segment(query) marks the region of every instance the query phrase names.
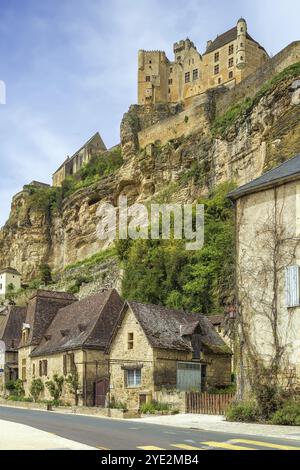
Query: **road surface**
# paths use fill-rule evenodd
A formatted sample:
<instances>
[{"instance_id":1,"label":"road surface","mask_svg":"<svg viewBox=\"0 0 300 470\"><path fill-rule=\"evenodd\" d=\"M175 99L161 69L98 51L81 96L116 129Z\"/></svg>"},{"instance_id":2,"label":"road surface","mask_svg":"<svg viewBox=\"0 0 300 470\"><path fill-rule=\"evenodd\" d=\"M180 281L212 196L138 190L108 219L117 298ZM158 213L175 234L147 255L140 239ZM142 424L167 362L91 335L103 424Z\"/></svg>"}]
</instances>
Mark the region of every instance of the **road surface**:
<instances>
[{"instance_id":1,"label":"road surface","mask_svg":"<svg viewBox=\"0 0 300 470\"><path fill-rule=\"evenodd\" d=\"M206 449L231 450L300 450L300 441L281 439L266 438L216 432L187 429L121 420L59 413L29 410L0 406L0 420L24 424L31 427L52 433L58 436L100 449L107 450L198 450ZM2 429L0 434L6 431Z\"/></svg>"}]
</instances>

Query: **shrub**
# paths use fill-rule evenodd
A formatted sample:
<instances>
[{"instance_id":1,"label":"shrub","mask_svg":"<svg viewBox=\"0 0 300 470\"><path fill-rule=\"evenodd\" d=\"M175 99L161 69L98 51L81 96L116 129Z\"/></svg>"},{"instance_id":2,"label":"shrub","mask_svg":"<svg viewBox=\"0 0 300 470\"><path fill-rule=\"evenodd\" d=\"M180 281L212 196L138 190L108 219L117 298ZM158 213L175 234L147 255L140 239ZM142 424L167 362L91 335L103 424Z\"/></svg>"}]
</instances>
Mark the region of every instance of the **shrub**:
<instances>
[{"instance_id":1,"label":"shrub","mask_svg":"<svg viewBox=\"0 0 300 470\"><path fill-rule=\"evenodd\" d=\"M291 425L300 426L300 402L287 401L287 402L283 404L282 408L281 408L275 412L271 420L272 424L277 425Z\"/></svg>"},{"instance_id":2,"label":"shrub","mask_svg":"<svg viewBox=\"0 0 300 470\"><path fill-rule=\"evenodd\" d=\"M40 395L44 390L44 385L40 378L32 380L32 381L30 389L30 393L34 401L37 402L40 396Z\"/></svg>"},{"instance_id":3,"label":"shrub","mask_svg":"<svg viewBox=\"0 0 300 470\"><path fill-rule=\"evenodd\" d=\"M31 397L27 397L14 395L10 395L8 398L8 401L22 402L26 402L31 403L33 402L33 398Z\"/></svg>"},{"instance_id":4,"label":"shrub","mask_svg":"<svg viewBox=\"0 0 300 470\"><path fill-rule=\"evenodd\" d=\"M226 413L226 421L241 422L255 422L257 419L257 409L256 405L252 402L238 402L230 405Z\"/></svg>"},{"instance_id":5,"label":"shrub","mask_svg":"<svg viewBox=\"0 0 300 470\"><path fill-rule=\"evenodd\" d=\"M12 396L17 397L23 397L25 394L24 388L22 380L18 379L14 381L10 381L6 383L6 389L10 392Z\"/></svg>"},{"instance_id":6,"label":"shrub","mask_svg":"<svg viewBox=\"0 0 300 470\"><path fill-rule=\"evenodd\" d=\"M55 402L59 402L62 394L64 381L64 377L60 376L59 377L57 373L53 375L53 380L49 381L46 382L46 386L48 389L51 396Z\"/></svg>"},{"instance_id":7,"label":"shrub","mask_svg":"<svg viewBox=\"0 0 300 470\"><path fill-rule=\"evenodd\" d=\"M127 404L124 402L117 401L113 396L110 402L109 407L109 408L113 409L117 409L125 411L129 410L128 409Z\"/></svg>"},{"instance_id":8,"label":"shrub","mask_svg":"<svg viewBox=\"0 0 300 470\"><path fill-rule=\"evenodd\" d=\"M162 403L155 401L150 401L152 402L144 403L142 404L140 410L143 414L155 414L156 412L171 411L171 409L170 405L166 403Z\"/></svg>"}]
</instances>

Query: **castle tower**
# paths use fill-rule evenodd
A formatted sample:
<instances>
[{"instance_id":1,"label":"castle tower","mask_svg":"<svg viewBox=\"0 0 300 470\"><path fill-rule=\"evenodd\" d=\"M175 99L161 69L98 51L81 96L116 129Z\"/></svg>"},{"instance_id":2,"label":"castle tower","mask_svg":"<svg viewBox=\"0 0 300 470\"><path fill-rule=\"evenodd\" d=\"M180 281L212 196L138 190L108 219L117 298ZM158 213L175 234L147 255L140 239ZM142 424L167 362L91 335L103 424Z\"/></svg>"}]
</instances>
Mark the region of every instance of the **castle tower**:
<instances>
[{"instance_id":1,"label":"castle tower","mask_svg":"<svg viewBox=\"0 0 300 470\"><path fill-rule=\"evenodd\" d=\"M242 18L238 21L237 26L237 68L241 70L245 68L246 64L246 50L247 28L247 24L246 19Z\"/></svg>"},{"instance_id":2,"label":"castle tower","mask_svg":"<svg viewBox=\"0 0 300 470\"><path fill-rule=\"evenodd\" d=\"M169 62L164 51L148 51L140 50L138 54L138 104L143 105L159 103L163 103L168 101L168 64Z\"/></svg>"}]
</instances>

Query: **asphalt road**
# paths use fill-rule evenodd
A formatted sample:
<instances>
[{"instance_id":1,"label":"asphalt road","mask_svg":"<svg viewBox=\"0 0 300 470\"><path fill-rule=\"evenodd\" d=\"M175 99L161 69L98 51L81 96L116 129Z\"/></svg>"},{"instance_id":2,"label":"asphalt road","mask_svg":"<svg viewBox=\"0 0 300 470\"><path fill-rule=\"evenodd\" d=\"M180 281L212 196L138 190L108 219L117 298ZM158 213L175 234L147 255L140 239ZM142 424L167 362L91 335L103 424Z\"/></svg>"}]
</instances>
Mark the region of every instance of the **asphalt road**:
<instances>
[{"instance_id":1,"label":"asphalt road","mask_svg":"<svg viewBox=\"0 0 300 470\"><path fill-rule=\"evenodd\" d=\"M0 406L0 419L23 424L100 449L109 450L134 450L138 449L155 450L194 450L209 449L232 450L292 450L297 447L300 451L300 441L257 437L216 432L170 427L129 421L58 413L18 409Z\"/></svg>"}]
</instances>

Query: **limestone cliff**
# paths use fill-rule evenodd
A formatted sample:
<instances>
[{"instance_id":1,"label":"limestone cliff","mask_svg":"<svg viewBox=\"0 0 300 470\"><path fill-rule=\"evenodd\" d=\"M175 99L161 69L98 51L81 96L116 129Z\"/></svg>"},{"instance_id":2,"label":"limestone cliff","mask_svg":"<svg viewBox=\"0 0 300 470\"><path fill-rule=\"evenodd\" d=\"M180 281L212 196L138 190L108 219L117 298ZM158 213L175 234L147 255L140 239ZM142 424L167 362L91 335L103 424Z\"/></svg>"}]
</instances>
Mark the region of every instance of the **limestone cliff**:
<instances>
[{"instance_id":1,"label":"limestone cliff","mask_svg":"<svg viewBox=\"0 0 300 470\"><path fill-rule=\"evenodd\" d=\"M13 199L9 220L0 233L0 267L11 266L21 270L24 280L32 279L36 274L40 264L47 263L57 272L68 265L88 257L101 250L106 246L96 237L97 209L101 202L108 201L117 204L119 195L126 195L130 202L151 200L192 202L218 184L227 180L235 180L238 185L246 183L274 165L300 152L300 67L291 74L283 74L281 78L270 83L253 98L226 110L223 114L216 116L213 96L204 105L205 121L200 114L201 124L199 130L189 126L189 118L185 119L187 132L183 135L169 140L166 144L156 141L144 148L139 148L139 132L154 124L163 126L185 110L180 107L155 106L154 108L133 106L124 117L121 127L121 141L124 163L115 173L85 188L79 190L64 199L60 207L34 203L30 192L22 192Z\"/></svg>"}]
</instances>

